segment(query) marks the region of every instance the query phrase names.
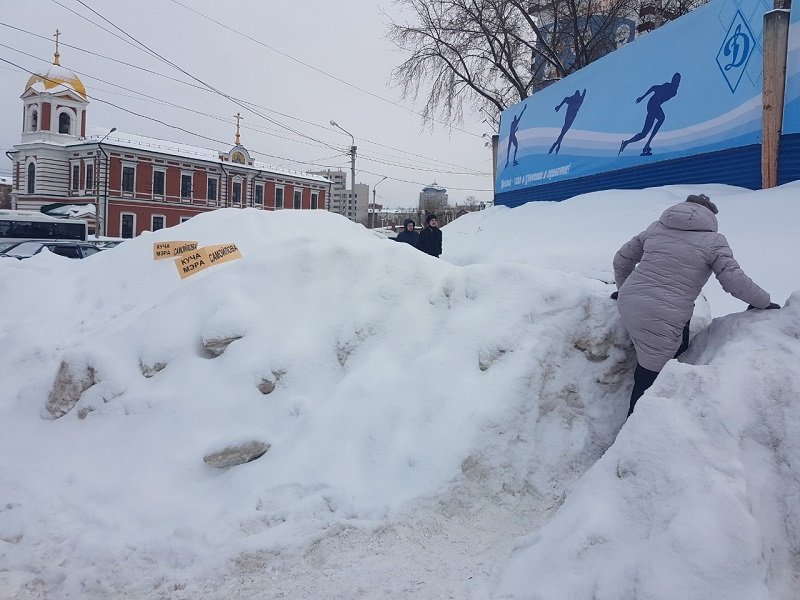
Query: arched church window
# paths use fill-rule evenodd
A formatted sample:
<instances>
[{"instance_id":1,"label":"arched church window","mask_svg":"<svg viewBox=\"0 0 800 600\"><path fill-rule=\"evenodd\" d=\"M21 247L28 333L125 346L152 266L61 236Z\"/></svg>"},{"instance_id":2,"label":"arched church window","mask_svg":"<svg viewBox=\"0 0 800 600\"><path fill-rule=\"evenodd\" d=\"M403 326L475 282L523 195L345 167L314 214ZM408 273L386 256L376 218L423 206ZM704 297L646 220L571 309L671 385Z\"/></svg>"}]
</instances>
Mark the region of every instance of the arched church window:
<instances>
[{"instance_id":1,"label":"arched church window","mask_svg":"<svg viewBox=\"0 0 800 600\"><path fill-rule=\"evenodd\" d=\"M33 194L35 190L35 163L29 163L27 170L27 190L26 190L28 194Z\"/></svg>"},{"instance_id":2,"label":"arched church window","mask_svg":"<svg viewBox=\"0 0 800 600\"><path fill-rule=\"evenodd\" d=\"M31 131L37 131L38 129L38 112L37 110L33 110L31 114Z\"/></svg>"},{"instance_id":3,"label":"arched church window","mask_svg":"<svg viewBox=\"0 0 800 600\"><path fill-rule=\"evenodd\" d=\"M59 134L70 134L71 119L69 114L63 111L59 116Z\"/></svg>"}]
</instances>

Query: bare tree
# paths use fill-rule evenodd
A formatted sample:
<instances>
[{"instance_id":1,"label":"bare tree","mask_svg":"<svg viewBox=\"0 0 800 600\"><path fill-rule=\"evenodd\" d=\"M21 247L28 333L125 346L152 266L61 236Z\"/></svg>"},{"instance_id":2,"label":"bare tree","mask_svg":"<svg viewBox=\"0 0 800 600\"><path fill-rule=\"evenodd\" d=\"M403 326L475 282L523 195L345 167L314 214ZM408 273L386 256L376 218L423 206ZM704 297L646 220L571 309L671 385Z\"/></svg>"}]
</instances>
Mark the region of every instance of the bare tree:
<instances>
[{"instance_id":1,"label":"bare tree","mask_svg":"<svg viewBox=\"0 0 800 600\"><path fill-rule=\"evenodd\" d=\"M408 57L392 74L393 83L401 87L405 97L418 98L421 93L427 95L423 115L429 119L439 117L449 122L462 122L464 106L487 112L496 126L501 111L610 52L620 44L619 29L621 23L635 24L641 2L650 0L394 0L407 22L391 21L388 35L400 49L408 53ZM707 0L680 0L696 5Z\"/></svg>"}]
</instances>

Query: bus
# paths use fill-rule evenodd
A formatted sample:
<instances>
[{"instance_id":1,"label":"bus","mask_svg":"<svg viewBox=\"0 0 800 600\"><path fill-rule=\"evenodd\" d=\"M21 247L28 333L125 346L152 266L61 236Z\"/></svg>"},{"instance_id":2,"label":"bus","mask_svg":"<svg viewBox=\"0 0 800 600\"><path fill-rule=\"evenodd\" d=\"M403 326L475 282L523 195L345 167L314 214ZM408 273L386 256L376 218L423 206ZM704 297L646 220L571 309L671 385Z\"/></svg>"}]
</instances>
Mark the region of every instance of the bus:
<instances>
[{"instance_id":1,"label":"bus","mask_svg":"<svg viewBox=\"0 0 800 600\"><path fill-rule=\"evenodd\" d=\"M0 244L6 245L7 242L17 242L31 240L55 240L64 241L73 240L86 241L88 236L88 223L84 220L52 217L36 211L10 210L0 210Z\"/></svg>"}]
</instances>

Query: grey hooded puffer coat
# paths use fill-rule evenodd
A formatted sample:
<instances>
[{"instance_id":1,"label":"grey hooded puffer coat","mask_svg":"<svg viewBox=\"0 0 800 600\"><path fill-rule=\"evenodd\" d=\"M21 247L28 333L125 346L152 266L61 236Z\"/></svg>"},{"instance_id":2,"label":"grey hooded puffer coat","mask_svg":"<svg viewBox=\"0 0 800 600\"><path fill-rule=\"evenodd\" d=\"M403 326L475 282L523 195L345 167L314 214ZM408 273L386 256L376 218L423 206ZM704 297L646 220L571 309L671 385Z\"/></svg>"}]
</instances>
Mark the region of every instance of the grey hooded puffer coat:
<instances>
[{"instance_id":1,"label":"grey hooded puffer coat","mask_svg":"<svg viewBox=\"0 0 800 600\"><path fill-rule=\"evenodd\" d=\"M621 247L614 257L613 265L616 285L619 291L618 306L622 321L634 343L638 362L643 368L659 372L680 348L683 328L692 316L695 301L713 271L724 290L737 298L758 308L766 308L770 303L770 296L744 273L735 259L725 237L717 232L717 220L710 208L691 202L683 202L666 209L658 220Z\"/></svg>"}]
</instances>

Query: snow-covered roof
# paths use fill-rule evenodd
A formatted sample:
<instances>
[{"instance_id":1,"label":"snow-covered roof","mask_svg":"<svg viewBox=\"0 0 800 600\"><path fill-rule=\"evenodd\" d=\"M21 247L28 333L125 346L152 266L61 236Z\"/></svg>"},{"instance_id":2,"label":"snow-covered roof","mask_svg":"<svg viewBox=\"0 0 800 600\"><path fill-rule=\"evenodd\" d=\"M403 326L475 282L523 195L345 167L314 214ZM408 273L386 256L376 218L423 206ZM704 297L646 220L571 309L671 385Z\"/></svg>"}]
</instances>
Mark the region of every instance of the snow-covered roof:
<instances>
[{"instance_id":1,"label":"snow-covered roof","mask_svg":"<svg viewBox=\"0 0 800 600\"><path fill-rule=\"evenodd\" d=\"M95 204L83 204L79 205L73 204L65 204L47 211L47 214L53 216L65 216L69 218L83 219L84 218L94 218L96 210Z\"/></svg>"},{"instance_id":2,"label":"snow-covered roof","mask_svg":"<svg viewBox=\"0 0 800 600\"><path fill-rule=\"evenodd\" d=\"M227 164L233 167L266 172L327 183L328 179L324 177L301 171L272 166L256 160L250 165L225 163L220 159L220 155L227 155L229 149L218 150L124 132L116 131L106 137L103 142L104 146L110 146L142 150L184 158L222 164ZM64 146L78 146L98 142L108 133L108 128L89 127L87 133L93 132L83 140L66 142Z\"/></svg>"},{"instance_id":3,"label":"snow-covered roof","mask_svg":"<svg viewBox=\"0 0 800 600\"><path fill-rule=\"evenodd\" d=\"M446 189L434 182L434 183L424 187L422 191L424 193L446 193Z\"/></svg>"},{"instance_id":4,"label":"snow-covered roof","mask_svg":"<svg viewBox=\"0 0 800 600\"><path fill-rule=\"evenodd\" d=\"M62 91L70 90L77 93L85 99L88 96L84 85L77 75L59 64L52 64L45 74L32 74L25 86L25 91L32 89L38 93L47 93L56 94Z\"/></svg>"}]
</instances>

